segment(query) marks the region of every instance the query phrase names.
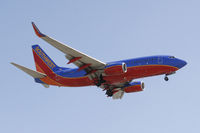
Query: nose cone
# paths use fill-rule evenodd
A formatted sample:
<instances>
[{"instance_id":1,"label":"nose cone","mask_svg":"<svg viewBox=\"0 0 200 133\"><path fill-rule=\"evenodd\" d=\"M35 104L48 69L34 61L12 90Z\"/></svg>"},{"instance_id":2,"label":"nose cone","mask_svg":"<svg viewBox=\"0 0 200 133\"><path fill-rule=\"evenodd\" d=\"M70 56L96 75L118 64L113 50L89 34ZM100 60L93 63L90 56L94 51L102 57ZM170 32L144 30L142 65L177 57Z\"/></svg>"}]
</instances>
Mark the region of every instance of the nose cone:
<instances>
[{"instance_id":1,"label":"nose cone","mask_svg":"<svg viewBox=\"0 0 200 133\"><path fill-rule=\"evenodd\" d=\"M176 67L180 68L179 69L185 66L187 63L186 61L179 59L177 59L176 63Z\"/></svg>"}]
</instances>

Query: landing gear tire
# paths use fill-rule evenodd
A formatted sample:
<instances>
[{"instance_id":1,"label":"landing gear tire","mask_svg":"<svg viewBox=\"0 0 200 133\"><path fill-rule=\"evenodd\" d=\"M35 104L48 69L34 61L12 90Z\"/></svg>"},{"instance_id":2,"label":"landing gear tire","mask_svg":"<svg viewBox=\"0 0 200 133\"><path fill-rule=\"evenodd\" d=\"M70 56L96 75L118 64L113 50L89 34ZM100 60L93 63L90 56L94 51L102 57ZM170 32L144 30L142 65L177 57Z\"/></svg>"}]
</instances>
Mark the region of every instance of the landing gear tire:
<instances>
[{"instance_id":1,"label":"landing gear tire","mask_svg":"<svg viewBox=\"0 0 200 133\"><path fill-rule=\"evenodd\" d=\"M112 90L108 89L106 92L106 95L109 97L113 96L113 94Z\"/></svg>"},{"instance_id":2,"label":"landing gear tire","mask_svg":"<svg viewBox=\"0 0 200 133\"><path fill-rule=\"evenodd\" d=\"M163 79L166 81L170 80L169 79L167 76Z\"/></svg>"},{"instance_id":3,"label":"landing gear tire","mask_svg":"<svg viewBox=\"0 0 200 133\"><path fill-rule=\"evenodd\" d=\"M96 84L97 87L101 86L101 83L99 82L97 83Z\"/></svg>"}]
</instances>

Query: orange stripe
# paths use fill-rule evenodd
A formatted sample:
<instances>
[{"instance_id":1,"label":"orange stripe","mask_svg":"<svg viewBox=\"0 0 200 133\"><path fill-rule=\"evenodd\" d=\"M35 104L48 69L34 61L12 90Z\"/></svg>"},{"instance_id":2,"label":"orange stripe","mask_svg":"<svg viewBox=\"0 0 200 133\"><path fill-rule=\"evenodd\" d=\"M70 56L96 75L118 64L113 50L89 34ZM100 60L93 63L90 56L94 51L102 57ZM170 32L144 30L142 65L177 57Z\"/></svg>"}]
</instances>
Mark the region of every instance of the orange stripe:
<instances>
[{"instance_id":1,"label":"orange stripe","mask_svg":"<svg viewBox=\"0 0 200 133\"><path fill-rule=\"evenodd\" d=\"M36 69L36 70L40 72L45 73L39 66L35 61Z\"/></svg>"},{"instance_id":2,"label":"orange stripe","mask_svg":"<svg viewBox=\"0 0 200 133\"><path fill-rule=\"evenodd\" d=\"M40 80L49 85L54 85L61 86L63 85L55 81L47 76L43 78L40 78ZM39 66L36 62L35 64L38 72L39 69L39 72L45 73L44 72Z\"/></svg>"},{"instance_id":3,"label":"orange stripe","mask_svg":"<svg viewBox=\"0 0 200 133\"><path fill-rule=\"evenodd\" d=\"M41 78L40 80L49 85L63 86L63 85L56 82L47 76L48 77Z\"/></svg>"}]
</instances>

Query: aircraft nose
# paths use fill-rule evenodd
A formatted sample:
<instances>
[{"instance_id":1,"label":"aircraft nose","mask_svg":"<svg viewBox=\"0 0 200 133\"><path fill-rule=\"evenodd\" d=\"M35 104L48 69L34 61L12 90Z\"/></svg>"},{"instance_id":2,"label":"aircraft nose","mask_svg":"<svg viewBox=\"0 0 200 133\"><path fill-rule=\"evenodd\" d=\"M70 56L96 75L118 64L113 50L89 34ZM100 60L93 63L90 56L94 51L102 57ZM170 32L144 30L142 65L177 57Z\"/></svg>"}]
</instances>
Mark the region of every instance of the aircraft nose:
<instances>
[{"instance_id":1,"label":"aircraft nose","mask_svg":"<svg viewBox=\"0 0 200 133\"><path fill-rule=\"evenodd\" d=\"M179 69L185 66L187 63L186 61L179 59L177 59L177 65L176 65Z\"/></svg>"}]
</instances>

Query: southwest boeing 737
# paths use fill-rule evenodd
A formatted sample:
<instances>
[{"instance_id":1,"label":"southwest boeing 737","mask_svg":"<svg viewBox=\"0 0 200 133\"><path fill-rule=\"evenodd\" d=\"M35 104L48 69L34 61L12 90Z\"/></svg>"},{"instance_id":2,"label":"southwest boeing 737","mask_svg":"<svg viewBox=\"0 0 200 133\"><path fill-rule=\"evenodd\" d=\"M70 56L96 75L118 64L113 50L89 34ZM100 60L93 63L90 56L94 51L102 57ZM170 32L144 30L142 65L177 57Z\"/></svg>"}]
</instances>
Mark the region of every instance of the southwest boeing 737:
<instances>
[{"instance_id":1,"label":"southwest boeing 737","mask_svg":"<svg viewBox=\"0 0 200 133\"><path fill-rule=\"evenodd\" d=\"M152 56L137 58L123 60L105 63L89 56L60 42L59 42L48 36L40 32L36 25L32 22L33 28L37 36L53 46L65 54L65 57L70 61L66 64L70 64L72 63L78 67L76 68L70 68L60 67L55 64L50 58L42 49L39 45L33 45L32 48L36 69L36 71L27 68L22 66L15 63L10 63L12 64L34 78L36 82L41 84L45 87L49 87L49 85L69 87L93 86L97 86L101 88L106 91L106 95L115 99L121 99L124 93L129 93L143 91L144 87L144 83L140 82L132 81L139 78L140 78L158 75L165 75L164 78L168 82L168 75L174 74L178 70L185 66L187 64L186 61L177 58L173 56L164 55L156 56Z\"/></svg>"}]
</instances>

